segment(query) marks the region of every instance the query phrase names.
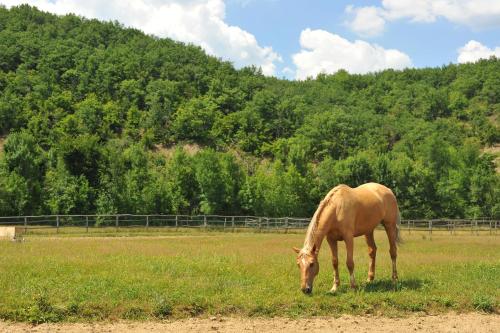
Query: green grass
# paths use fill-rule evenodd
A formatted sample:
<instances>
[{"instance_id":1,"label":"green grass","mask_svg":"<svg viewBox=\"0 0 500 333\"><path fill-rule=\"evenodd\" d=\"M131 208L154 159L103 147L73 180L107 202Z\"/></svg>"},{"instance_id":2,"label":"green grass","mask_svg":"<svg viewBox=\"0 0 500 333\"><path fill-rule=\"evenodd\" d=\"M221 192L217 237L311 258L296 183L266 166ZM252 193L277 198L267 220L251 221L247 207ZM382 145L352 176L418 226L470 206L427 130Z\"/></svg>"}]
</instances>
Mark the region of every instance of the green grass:
<instances>
[{"instance_id":1,"label":"green grass","mask_svg":"<svg viewBox=\"0 0 500 333\"><path fill-rule=\"evenodd\" d=\"M0 319L37 323L44 322L116 319L120 318L137 320L186 317L203 315L286 316L339 315L343 313L364 314L368 313L397 316L413 312L436 313L450 311L474 311L497 312L500 296L500 236L445 235L435 235L430 241L423 233L403 234L406 243L399 250L398 265L400 280L398 291L394 291L390 278L390 262L386 237L383 232L376 232L378 249L376 279L372 284L365 283L368 261L366 246L362 238L357 238L355 246L355 272L360 288L355 291L349 289L346 265L341 265L341 290L335 295L327 294L333 281L329 249L325 240L320 255L320 269L312 296L304 296L299 289L299 276L291 246L301 246L304 234L284 234L171 232L163 237L51 237L27 236L24 242L0 242ZM340 249L340 261L345 263L345 251L342 243Z\"/></svg>"}]
</instances>

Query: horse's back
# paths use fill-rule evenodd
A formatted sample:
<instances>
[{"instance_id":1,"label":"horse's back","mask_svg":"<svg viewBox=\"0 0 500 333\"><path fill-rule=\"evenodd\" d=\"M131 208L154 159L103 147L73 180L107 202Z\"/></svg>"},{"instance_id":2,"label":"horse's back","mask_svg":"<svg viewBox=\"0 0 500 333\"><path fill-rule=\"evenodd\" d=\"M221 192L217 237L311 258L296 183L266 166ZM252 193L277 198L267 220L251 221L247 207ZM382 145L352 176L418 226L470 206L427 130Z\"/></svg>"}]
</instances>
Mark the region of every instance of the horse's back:
<instances>
[{"instance_id":1,"label":"horse's back","mask_svg":"<svg viewBox=\"0 0 500 333\"><path fill-rule=\"evenodd\" d=\"M398 212L398 207L396 198L392 190L385 186L381 184L375 183L367 183L357 187L358 195L361 201L367 201L372 203L376 202L376 209L381 211L382 219L389 221L396 220Z\"/></svg>"},{"instance_id":2,"label":"horse's back","mask_svg":"<svg viewBox=\"0 0 500 333\"><path fill-rule=\"evenodd\" d=\"M355 235L357 236L371 232L381 221L395 221L397 212L397 203L393 192L388 188L383 185L376 183L367 183L352 189L352 197L355 202L356 211L355 214Z\"/></svg>"},{"instance_id":3,"label":"horse's back","mask_svg":"<svg viewBox=\"0 0 500 333\"><path fill-rule=\"evenodd\" d=\"M367 183L354 188L342 184L335 187L326 195L316 213L321 213L332 218L327 219L333 223L332 227L342 234L348 233L352 233L357 236L369 233L382 221L396 221L398 209L395 197L392 191L383 185L375 183Z\"/></svg>"},{"instance_id":4,"label":"horse's back","mask_svg":"<svg viewBox=\"0 0 500 333\"><path fill-rule=\"evenodd\" d=\"M392 190L385 186L381 184L375 183L365 183L355 188L361 195L366 196L375 196L379 198L381 200L385 202L385 201L389 201L390 202L395 201L395 196L392 191Z\"/></svg>"}]
</instances>

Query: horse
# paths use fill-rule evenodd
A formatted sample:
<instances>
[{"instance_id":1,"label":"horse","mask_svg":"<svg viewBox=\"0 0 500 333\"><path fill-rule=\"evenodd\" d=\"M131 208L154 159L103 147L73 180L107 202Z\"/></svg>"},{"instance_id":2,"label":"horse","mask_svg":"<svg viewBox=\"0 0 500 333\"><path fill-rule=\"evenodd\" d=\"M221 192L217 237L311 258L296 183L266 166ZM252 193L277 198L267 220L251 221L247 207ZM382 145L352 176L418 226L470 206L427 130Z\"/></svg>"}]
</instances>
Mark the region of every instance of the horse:
<instances>
[{"instance_id":1,"label":"horse","mask_svg":"<svg viewBox=\"0 0 500 333\"><path fill-rule=\"evenodd\" d=\"M340 284L338 268L338 254L337 241L345 241L347 256L346 264L350 275L350 287L356 289L354 274L353 245L354 237L364 235L368 246L369 263L368 282L373 281L375 276L375 261L377 249L374 238L374 228L382 222L388 237L390 248L389 252L392 260L392 281L396 287L398 277L396 265L397 251L397 246L401 241L399 233L400 214L396 198L390 189L380 184L374 183L367 183L354 188L342 184L332 188L320 203L309 224L302 249L294 247L293 249L297 254L297 264L300 270L301 284L301 290L306 294L312 293L314 279L319 271L318 255L323 239L326 237L331 250L334 274L333 285L330 292L335 293Z\"/></svg>"}]
</instances>

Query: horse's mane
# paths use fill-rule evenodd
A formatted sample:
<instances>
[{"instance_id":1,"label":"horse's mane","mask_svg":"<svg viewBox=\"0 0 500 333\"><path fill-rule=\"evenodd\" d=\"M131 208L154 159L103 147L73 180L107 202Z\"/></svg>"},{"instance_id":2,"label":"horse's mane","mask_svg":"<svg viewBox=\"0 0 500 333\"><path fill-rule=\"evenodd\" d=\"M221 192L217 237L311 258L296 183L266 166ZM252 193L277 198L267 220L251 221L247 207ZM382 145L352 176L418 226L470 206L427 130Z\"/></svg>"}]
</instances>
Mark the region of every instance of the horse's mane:
<instances>
[{"instance_id":1,"label":"horse's mane","mask_svg":"<svg viewBox=\"0 0 500 333\"><path fill-rule=\"evenodd\" d=\"M309 254L311 253L314 246L315 236L317 231L320 218L324 208L328 206L332 200L335 194L342 188L346 187L346 185L338 185L331 190L320 203L317 209L312 218L307 231L303 249L302 248L302 252Z\"/></svg>"}]
</instances>

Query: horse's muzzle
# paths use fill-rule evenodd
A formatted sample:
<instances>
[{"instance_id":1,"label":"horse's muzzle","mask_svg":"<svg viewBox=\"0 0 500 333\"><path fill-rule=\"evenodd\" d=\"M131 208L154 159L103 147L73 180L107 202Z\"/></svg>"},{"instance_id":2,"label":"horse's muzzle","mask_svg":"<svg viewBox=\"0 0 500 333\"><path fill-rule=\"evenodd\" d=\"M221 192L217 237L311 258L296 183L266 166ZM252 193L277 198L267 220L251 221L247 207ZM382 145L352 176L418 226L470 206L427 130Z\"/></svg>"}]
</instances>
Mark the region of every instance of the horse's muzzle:
<instances>
[{"instance_id":1,"label":"horse's muzzle","mask_svg":"<svg viewBox=\"0 0 500 333\"><path fill-rule=\"evenodd\" d=\"M303 288L302 291L304 294L311 294L312 292L312 288L310 287L305 287L307 288Z\"/></svg>"}]
</instances>

